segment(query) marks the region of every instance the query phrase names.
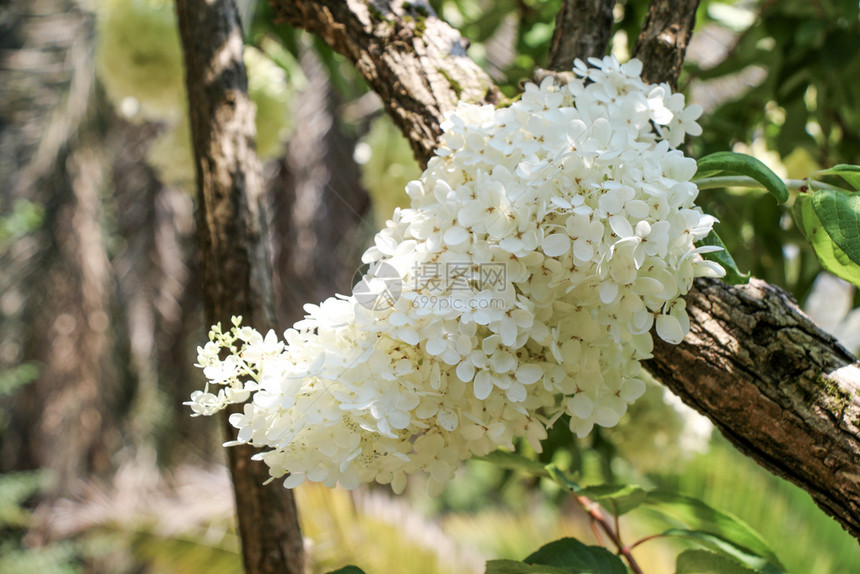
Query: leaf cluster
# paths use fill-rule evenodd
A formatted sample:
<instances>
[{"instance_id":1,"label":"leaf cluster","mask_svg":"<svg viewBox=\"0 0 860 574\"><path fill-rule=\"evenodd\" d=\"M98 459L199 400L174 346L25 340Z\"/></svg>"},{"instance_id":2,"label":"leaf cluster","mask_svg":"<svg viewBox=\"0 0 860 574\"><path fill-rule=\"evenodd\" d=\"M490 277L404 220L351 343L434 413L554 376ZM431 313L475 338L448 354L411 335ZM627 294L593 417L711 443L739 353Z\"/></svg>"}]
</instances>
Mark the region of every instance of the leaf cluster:
<instances>
[{"instance_id":1,"label":"leaf cluster","mask_svg":"<svg viewBox=\"0 0 860 574\"><path fill-rule=\"evenodd\" d=\"M681 83L703 99L706 111L700 121L704 132L692 146L693 155L699 157L740 146L756 149L756 156L768 156L783 166L789 178L805 177L813 171L835 165L860 163L860 96L857 83L850 80L860 72L860 45L855 40L860 32L860 8L857 3L843 0L806 1L788 0L781 2L731 3L703 2L697 18L698 29L693 38L711 36L707 57L720 50L719 43L727 46L725 57L688 59ZM756 276L791 290L802 301L820 270L821 248L815 249L803 239L807 231L795 224L789 210L760 196L733 187L732 193L703 199L703 207L724 222L719 231L723 242L738 258L739 266ZM739 26L740 20L727 13L727 4L735 11L745 10L749 19Z\"/></svg>"},{"instance_id":2,"label":"leaf cluster","mask_svg":"<svg viewBox=\"0 0 860 574\"><path fill-rule=\"evenodd\" d=\"M677 539L691 543L677 555L675 574L734 574L743 573L784 574L785 569L773 551L760 535L737 517L713 508L698 499L659 489L648 489L632 484L604 484L585 487L553 465L544 465L534 460L509 452L497 451L481 459L499 466L553 481L570 493L578 503L609 536L616 548L615 554L605 547L587 545L573 538L564 538L545 545L521 561L511 560L489 560L486 565L486 574L627 574L626 559L633 572L641 572L632 557L632 550L639 545L657 539ZM661 531L628 545L622 543L618 518L635 510L647 511L658 517L666 526ZM361 574L361 570L352 565L330 574Z\"/></svg>"},{"instance_id":3,"label":"leaf cluster","mask_svg":"<svg viewBox=\"0 0 860 574\"><path fill-rule=\"evenodd\" d=\"M799 192L793 203L794 221L810 243L823 268L856 286L860 286L860 166L841 164L832 168L818 171L799 183ZM785 182L759 160L749 155L732 152L718 152L699 159L698 164L699 177L696 181L701 188L724 186L745 186L756 184L764 188L782 205L789 200L790 194ZM704 254L722 264L727 270L727 281L733 283L745 282L749 276L741 273L723 242L714 231L701 243L720 247L724 250ZM720 176L725 173L742 176L742 179ZM838 180L843 187L827 183L827 180Z\"/></svg>"}]
</instances>

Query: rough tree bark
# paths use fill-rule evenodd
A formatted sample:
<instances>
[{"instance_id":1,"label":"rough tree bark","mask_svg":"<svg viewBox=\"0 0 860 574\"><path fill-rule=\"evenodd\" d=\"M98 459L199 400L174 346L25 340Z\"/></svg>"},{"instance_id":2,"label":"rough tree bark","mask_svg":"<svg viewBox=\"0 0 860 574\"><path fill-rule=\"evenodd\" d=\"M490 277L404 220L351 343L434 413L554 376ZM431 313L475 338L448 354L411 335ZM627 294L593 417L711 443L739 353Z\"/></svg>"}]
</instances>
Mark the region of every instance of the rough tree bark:
<instances>
[{"instance_id":1,"label":"rough tree bark","mask_svg":"<svg viewBox=\"0 0 860 574\"><path fill-rule=\"evenodd\" d=\"M478 104L497 103L502 97L497 87L487 74L466 55L467 43L456 30L437 17L426 0L410 2L368 2L364 0L342 0L302 1L272 0L271 4L279 17L296 26L316 34L351 61L369 84L380 96L388 112L409 140L419 161L425 163L435 150L441 131L439 127L444 112L455 108L458 100Z\"/></svg>"},{"instance_id":2,"label":"rough tree bark","mask_svg":"<svg viewBox=\"0 0 860 574\"><path fill-rule=\"evenodd\" d=\"M592 57L602 58L607 52L612 29L614 0L565 0L557 15L555 28L550 47L549 68L553 70L564 71L570 70L576 57L585 60Z\"/></svg>"},{"instance_id":3,"label":"rough tree bark","mask_svg":"<svg viewBox=\"0 0 860 574\"><path fill-rule=\"evenodd\" d=\"M643 63L642 78L651 83L667 82L675 90L695 21L695 15L700 0L653 0L650 5L647 18L638 38L633 56L640 59Z\"/></svg>"},{"instance_id":4,"label":"rough tree bark","mask_svg":"<svg viewBox=\"0 0 860 574\"><path fill-rule=\"evenodd\" d=\"M264 332L273 326L272 315L271 272L264 242L261 169L254 146L254 107L247 93L247 79L242 57L243 45L238 12L233 0L177 0L176 5L184 55L193 145L196 162L198 194L198 231L203 272L203 298L207 324L221 323L229 327L231 315L243 315L244 323ZM245 445L227 449L232 474L245 569L250 574L303 573L305 569L303 545L294 498L290 490L262 486L269 475L264 464L249 460L255 449ZM230 434L234 432L225 419L225 426Z\"/></svg>"},{"instance_id":5,"label":"rough tree bark","mask_svg":"<svg viewBox=\"0 0 860 574\"><path fill-rule=\"evenodd\" d=\"M818 504L856 537L860 538L860 370L856 359L808 320L779 288L756 282L740 287L699 280L689 297L692 330L681 346L658 345L646 366L683 399L715 422L735 445L770 470L785 477L811 494ZM457 106L457 90L428 90L434 79L471 69L473 76L468 94L474 103L492 103L498 96L488 77L462 55L463 38L437 18L425 2L411 2L408 12L399 1L368 4L356 1L269 0L285 21L320 35L332 47L352 60L370 85L378 91L421 160L426 163L434 148L441 114ZM646 79L675 85L694 20L697 1L677 3L654 0L636 52L645 62ZM418 13L423 16L422 35L415 34Z\"/></svg>"},{"instance_id":6,"label":"rough tree bark","mask_svg":"<svg viewBox=\"0 0 860 574\"><path fill-rule=\"evenodd\" d=\"M645 364L649 371L689 405L708 416L734 446L772 472L804 488L823 509L839 521L856 538L860 532L860 368L856 359L801 312L790 295L777 287L755 279L743 286L727 286L720 281L699 279L687 299L692 331L679 346L670 345L655 337L654 357Z\"/></svg>"}]
</instances>

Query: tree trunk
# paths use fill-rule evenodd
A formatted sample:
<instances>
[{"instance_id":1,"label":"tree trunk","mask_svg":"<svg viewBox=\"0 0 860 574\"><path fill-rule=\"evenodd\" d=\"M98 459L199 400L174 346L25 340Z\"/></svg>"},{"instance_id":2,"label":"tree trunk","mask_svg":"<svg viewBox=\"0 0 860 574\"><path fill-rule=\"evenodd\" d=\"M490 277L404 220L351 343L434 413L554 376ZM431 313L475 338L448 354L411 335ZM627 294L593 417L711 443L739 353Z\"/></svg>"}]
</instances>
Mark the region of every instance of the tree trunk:
<instances>
[{"instance_id":1,"label":"tree trunk","mask_svg":"<svg viewBox=\"0 0 860 574\"><path fill-rule=\"evenodd\" d=\"M612 30L614 0L565 0L558 14L550 49L549 68L558 71L570 71L575 59L601 58L606 54Z\"/></svg>"},{"instance_id":2,"label":"tree trunk","mask_svg":"<svg viewBox=\"0 0 860 574\"><path fill-rule=\"evenodd\" d=\"M695 15L700 0L652 0L647 18L638 38L633 56L640 59L643 63L642 77L645 81L653 83L668 82L672 89L676 89L678 79L695 22Z\"/></svg>"},{"instance_id":3,"label":"tree trunk","mask_svg":"<svg viewBox=\"0 0 860 574\"><path fill-rule=\"evenodd\" d=\"M47 2L16 1L4 15L0 43L0 183L4 193L0 206L5 214L13 200L26 200L44 207L44 221L35 233L13 240L3 255L3 301L20 303L3 305L2 349L23 347L23 353L4 353L2 369L21 360L38 364L39 376L14 397L13 420L3 436L3 470L46 469L52 480L45 499L69 494L76 480L90 473L105 473L110 470L110 453L120 440L112 405L117 393L110 316L112 293L110 269L102 228L101 187L105 166L97 142L102 129L94 86L95 75L92 63L94 17L70 0Z\"/></svg>"},{"instance_id":4,"label":"tree trunk","mask_svg":"<svg viewBox=\"0 0 860 574\"><path fill-rule=\"evenodd\" d=\"M261 167L254 147L254 107L247 94L247 79L242 57L243 44L237 9L232 0L177 0L176 5L184 55L192 137L196 166L198 194L198 230L203 276L203 299L207 324L230 324L231 315L242 315L245 323L264 332L273 327L272 312L271 272L264 241ZM245 569L249 574L304 573L305 563L302 540L293 493L283 488L262 486L269 472L261 462L250 460L256 449L244 445L227 449L232 473ZM225 420L225 426L230 434L235 432Z\"/></svg>"},{"instance_id":5,"label":"tree trunk","mask_svg":"<svg viewBox=\"0 0 860 574\"><path fill-rule=\"evenodd\" d=\"M183 189L164 185L146 159L146 152L160 129L154 125L129 123L114 117L103 148L115 151L110 182L115 206L115 232L123 247L113 258L119 313L117 329L127 378L133 381L134 393L126 420L127 442L139 447L154 448L160 463L170 466L190 452L209 453L221 447L216 442L219 420L207 419L212 428L204 435L201 431L201 421L188 416L187 407L182 404L199 383L196 370L187 358L199 341L202 318L199 286L191 268L196 258L192 197Z\"/></svg>"},{"instance_id":6,"label":"tree trunk","mask_svg":"<svg viewBox=\"0 0 860 574\"><path fill-rule=\"evenodd\" d=\"M739 288L713 281L705 292L694 290L690 296L704 318L727 301L757 299L767 312L756 314L757 320L730 313L720 327L732 342L721 349L733 360L698 360L711 354L712 340L691 334L681 347L657 344L648 367L665 379L666 384L721 427L733 429L735 444L756 445L741 449L770 470L780 468L858 539L857 509L860 502L860 453L858 449L860 414L860 372L856 359L812 324L779 288L759 283ZM424 164L433 152L442 114L456 107L459 94L454 90L426 90L438 76L472 70L471 86L482 86L468 93L471 103L493 103L498 95L487 76L457 51L464 41L455 31L439 20L425 2L411 3L408 14L401 2L375 6L372 15L365 3L349 1L270 0L279 15L292 24L318 34L332 47L349 58L374 89L378 91ZM637 52L644 59L648 81L665 81L675 85L694 20L697 1L673 3L654 0ZM791 357L793 367L777 378L773 374L774 365L746 358L763 356L761 334L771 332L775 337L766 344L766 357ZM768 313L779 318L780 324L802 325L803 337L794 338L776 328L754 328ZM781 400L777 409L768 397L780 396L789 384L818 399L813 408L796 398ZM423 13L423 33L419 38L414 34L415 10ZM838 442L842 451L836 458L828 456L828 449ZM812 462L809 457L819 459L808 473L796 471ZM817 342L812 355L803 348L811 339ZM431 49L427 46L447 46L453 54ZM828 468L832 478L815 474L822 468ZM738 388L715 392L720 383ZM748 401L740 410L736 402L739 395ZM763 428L751 428L748 421L757 420ZM842 397L826 401L824 395ZM803 443L805 452L794 450Z\"/></svg>"}]
</instances>

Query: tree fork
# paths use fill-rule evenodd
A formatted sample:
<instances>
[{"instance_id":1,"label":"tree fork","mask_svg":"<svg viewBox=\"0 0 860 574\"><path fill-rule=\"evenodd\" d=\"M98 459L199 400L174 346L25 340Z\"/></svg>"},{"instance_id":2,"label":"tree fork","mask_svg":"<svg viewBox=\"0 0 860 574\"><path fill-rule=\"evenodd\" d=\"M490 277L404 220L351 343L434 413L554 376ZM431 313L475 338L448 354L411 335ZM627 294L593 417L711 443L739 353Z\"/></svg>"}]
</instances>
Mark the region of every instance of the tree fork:
<instances>
[{"instance_id":1,"label":"tree fork","mask_svg":"<svg viewBox=\"0 0 860 574\"><path fill-rule=\"evenodd\" d=\"M198 195L198 233L203 273L203 298L207 324L230 324L231 315L242 315L245 323L264 333L272 326L272 277L264 241L261 166L255 150L254 106L248 95L239 15L233 0L176 0L176 6L184 56L192 138L196 166ZM303 574L306 568L302 537L292 491L276 486L263 486L270 474L264 464L250 459L257 450L245 444L227 449L232 474L245 570L250 574ZM224 418L225 430L231 437L235 432Z\"/></svg>"},{"instance_id":2,"label":"tree fork","mask_svg":"<svg viewBox=\"0 0 860 574\"><path fill-rule=\"evenodd\" d=\"M350 60L368 83L380 96L387 111L410 142L417 160L424 166L434 152L441 134L440 125L445 112L456 109L458 100L476 104L497 104L503 97L494 82L466 53L467 41L453 28L439 18L426 0L383 2L360 0L331 0L311 1L269 0L279 19L318 35L330 46Z\"/></svg>"}]
</instances>

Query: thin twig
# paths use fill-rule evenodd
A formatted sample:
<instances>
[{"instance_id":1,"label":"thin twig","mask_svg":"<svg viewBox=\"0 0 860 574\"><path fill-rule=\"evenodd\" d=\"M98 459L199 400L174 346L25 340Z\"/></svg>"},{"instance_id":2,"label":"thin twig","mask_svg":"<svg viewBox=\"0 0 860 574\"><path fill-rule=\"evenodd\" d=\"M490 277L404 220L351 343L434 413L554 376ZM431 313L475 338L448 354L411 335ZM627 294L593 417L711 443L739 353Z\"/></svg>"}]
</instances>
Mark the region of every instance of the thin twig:
<instances>
[{"instance_id":1,"label":"thin twig","mask_svg":"<svg viewBox=\"0 0 860 574\"><path fill-rule=\"evenodd\" d=\"M631 550L644 543L654 539L660 538L666 535L663 533L659 533L657 534L651 535L643 538L635 542L629 547Z\"/></svg>"},{"instance_id":2,"label":"thin twig","mask_svg":"<svg viewBox=\"0 0 860 574\"><path fill-rule=\"evenodd\" d=\"M590 527L595 538L599 545L604 546L606 545L603 539L603 537L599 528L597 522L594 517L590 517L589 522Z\"/></svg>"},{"instance_id":3,"label":"thin twig","mask_svg":"<svg viewBox=\"0 0 860 574\"><path fill-rule=\"evenodd\" d=\"M747 188L763 188L762 184L750 177L746 176L716 176L714 177L708 177L692 181L694 182L700 190L732 187ZM824 190L847 191L839 187L815 180L799 179L788 179L783 181L789 189L800 191L804 192L808 190Z\"/></svg>"},{"instance_id":4,"label":"thin twig","mask_svg":"<svg viewBox=\"0 0 860 574\"><path fill-rule=\"evenodd\" d=\"M624 557L634 574L644 574L632 554L632 547L628 547L624 545L620 537L620 532L617 528L617 520L615 529L599 504L587 497L574 494L574 497L577 502L589 515L593 523L597 523L606 534L615 546L618 554Z\"/></svg>"}]
</instances>

